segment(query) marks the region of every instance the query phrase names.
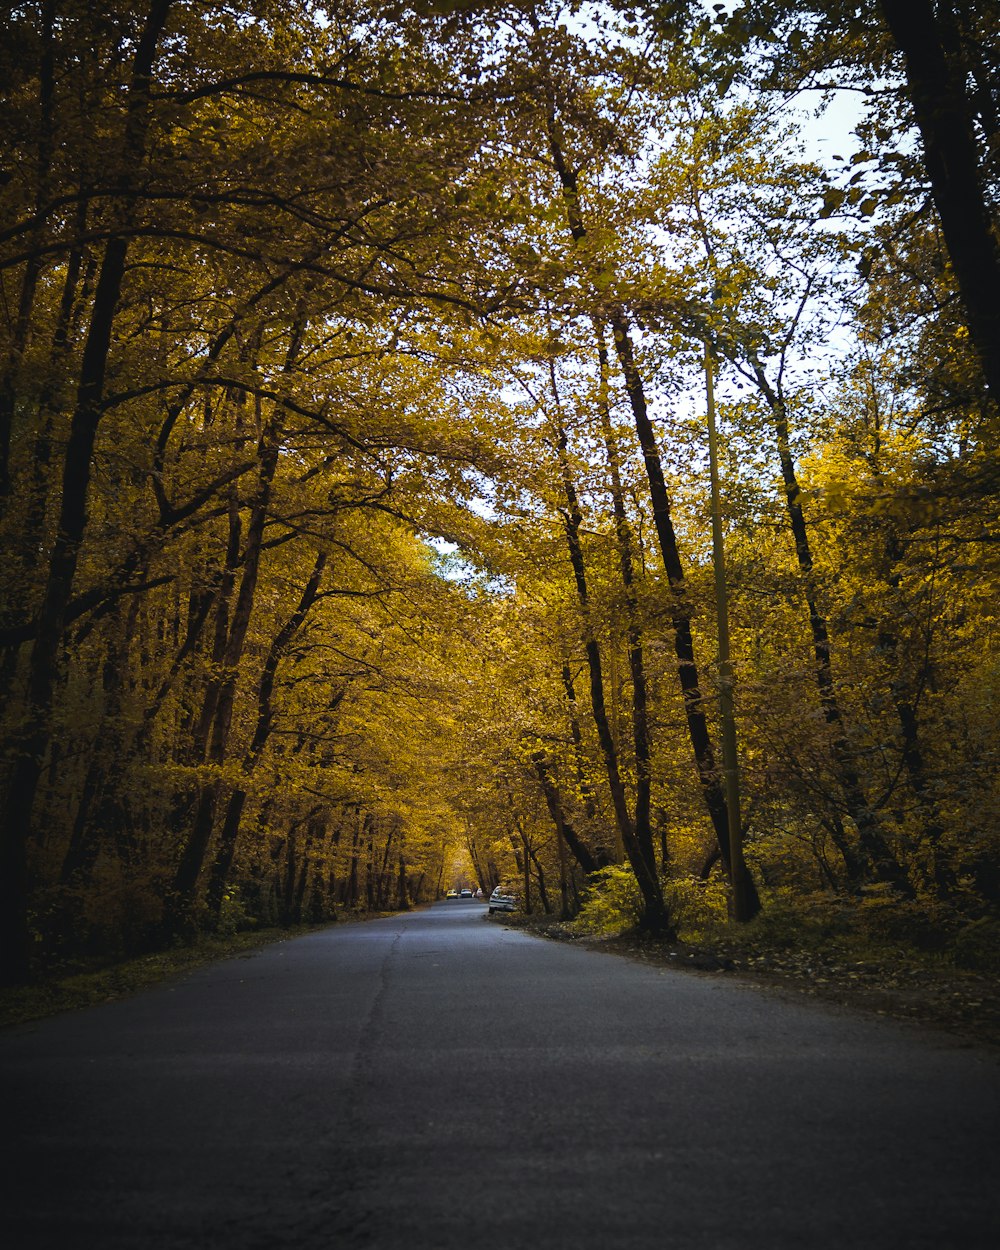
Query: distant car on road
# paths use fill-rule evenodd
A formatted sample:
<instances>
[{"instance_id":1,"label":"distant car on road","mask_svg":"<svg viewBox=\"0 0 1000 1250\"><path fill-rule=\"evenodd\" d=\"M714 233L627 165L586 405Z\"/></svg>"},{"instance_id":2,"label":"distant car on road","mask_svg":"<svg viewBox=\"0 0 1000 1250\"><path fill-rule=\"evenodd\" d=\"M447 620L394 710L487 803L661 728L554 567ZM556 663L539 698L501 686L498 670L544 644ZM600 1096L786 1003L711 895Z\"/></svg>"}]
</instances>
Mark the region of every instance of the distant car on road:
<instances>
[{"instance_id":1,"label":"distant car on road","mask_svg":"<svg viewBox=\"0 0 1000 1250\"><path fill-rule=\"evenodd\" d=\"M459 892L454 889L449 889L445 894L446 899L451 899L460 897Z\"/></svg>"},{"instance_id":2,"label":"distant car on road","mask_svg":"<svg viewBox=\"0 0 1000 1250\"><path fill-rule=\"evenodd\" d=\"M463 888L460 892L460 898L473 898L473 891L468 888Z\"/></svg>"},{"instance_id":3,"label":"distant car on road","mask_svg":"<svg viewBox=\"0 0 1000 1250\"><path fill-rule=\"evenodd\" d=\"M511 912L515 910L517 900L516 895L500 884L491 893L488 904L488 910L490 914L496 911L506 911Z\"/></svg>"}]
</instances>

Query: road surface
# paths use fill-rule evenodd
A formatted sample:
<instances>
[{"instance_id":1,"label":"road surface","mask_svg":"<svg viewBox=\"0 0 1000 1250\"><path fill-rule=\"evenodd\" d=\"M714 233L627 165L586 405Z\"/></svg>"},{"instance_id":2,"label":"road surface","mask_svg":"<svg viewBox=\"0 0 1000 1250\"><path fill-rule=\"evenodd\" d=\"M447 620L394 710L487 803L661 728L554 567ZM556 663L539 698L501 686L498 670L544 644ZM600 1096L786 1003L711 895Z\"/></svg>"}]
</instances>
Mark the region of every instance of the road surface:
<instances>
[{"instance_id":1,"label":"road surface","mask_svg":"<svg viewBox=\"0 0 1000 1250\"><path fill-rule=\"evenodd\" d=\"M482 903L456 901L373 922L333 927L213 966L137 996L20 1028L0 1037L4 1126L0 1234L9 1250L351 1250L449 1250L453 1247L626 1250L987 1248L1000 1247L1000 1068L994 1055L941 1035L809 1003L790 1002L729 978L662 969L525 935L484 919Z\"/></svg>"}]
</instances>

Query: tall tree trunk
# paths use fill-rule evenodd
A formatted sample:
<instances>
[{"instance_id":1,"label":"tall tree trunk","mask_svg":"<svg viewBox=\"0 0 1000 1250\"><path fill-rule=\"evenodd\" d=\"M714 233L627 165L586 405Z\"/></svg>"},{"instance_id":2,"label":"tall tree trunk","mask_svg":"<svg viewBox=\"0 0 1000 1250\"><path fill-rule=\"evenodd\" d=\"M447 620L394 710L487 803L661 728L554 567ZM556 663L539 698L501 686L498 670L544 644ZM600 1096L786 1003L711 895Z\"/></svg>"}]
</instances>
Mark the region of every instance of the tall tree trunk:
<instances>
[{"instance_id":1,"label":"tall tree trunk","mask_svg":"<svg viewBox=\"0 0 1000 1250\"><path fill-rule=\"evenodd\" d=\"M28 496L22 528L16 539L16 550L11 557L17 568L26 578L37 562L44 535L50 484L49 479L53 451L52 428L57 401L68 366L69 329L82 259L80 250L76 249L70 254L57 320L39 399L34 431L30 474L27 480ZM6 647L0 660L0 702L12 696L17 671L20 646L15 642ZM25 604L12 602L0 608L0 620L13 626L23 613ZM81 234L84 228L86 208L83 204L78 222Z\"/></svg>"},{"instance_id":2,"label":"tall tree trunk","mask_svg":"<svg viewBox=\"0 0 1000 1250\"><path fill-rule=\"evenodd\" d=\"M281 893L281 920L283 925L291 925L293 918L293 909L296 877L298 866L298 848L297 844L298 822L293 820L290 826L285 842L285 848L286 854Z\"/></svg>"},{"instance_id":3,"label":"tall tree trunk","mask_svg":"<svg viewBox=\"0 0 1000 1250\"><path fill-rule=\"evenodd\" d=\"M831 732L831 750L846 809L857 829L863 864L854 857L844 860L848 870L872 872L878 880L893 884L905 892L913 892L905 872L885 840L876 815L865 794L855 754L850 742L836 690L832 667L831 644L827 622L819 606L810 541L801 501L801 493L791 449L788 415L783 397L771 384L759 360L751 353L750 360L759 388L772 414L785 494L786 508L807 603L815 662L814 669L822 712Z\"/></svg>"},{"instance_id":4,"label":"tall tree trunk","mask_svg":"<svg viewBox=\"0 0 1000 1250\"><path fill-rule=\"evenodd\" d=\"M569 920L572 916L568 895L568 869L566 849L566 843L563 826L557 824L556 832L560 887L560 898L561 902L560 919Z\"/></svg>"},{"instance_id":5,"label":"tall tree trunk","mask_svg":"<svg viewBox=\"0 0 1000 1250\"><path fill-rule=\"evenodd\" d=\"M539 861L534 848L529 841L526 846L536 870L536 876L538 884L539 895L543 910L546 915L550 915L552 911L546 888L544 871Z\"/></svg>"},{"instance_id":6,"label":"tall tree trunk","mask_svg":"<svg viewBox=\"0 0 1000 1250\"><path fill-rule=\"evenodd\" d=\"M626 792L620 769L617 749L607 712L600 649L592 625L585 565L580 535L582 520L577 493L569 466L565 431L560 426L557 430L557 447L566 502L564 530L582 615L585 649L590 677L592 713L605 767L618 836L635 874L643 899L642 927L651 932L673 934L673 928L657 872L649 825L647 803L645 828L637 828L629 812Z\"/></svg>"},{"instance_id":7,"label":"tall tree trunk","mask_svg":"<svg viewBox=\"0 0 1000 1250\"><path fill-rule=\"evenodd\" d=\"M507 836L514 859L516 868L520 878L523 897L522 901L525 914L531 915L530 886L530 877L528 871L528 859L524 845L524 835L519 821L515 817L511 823L512 827L507 830Z\"/></svg>"},{"instance_id":8,"label":"tall tree trunk","mask_svg":"<svg viewBox=\"0 0 1000 1250\"><path fill-rule=\"evenodd\" d=\"M222 660L223 667L206 761L217 770L225 763L233 715L240 662L248 634L258 581L264 531L278 455L277 433L272 421L262 431L260 442L261 469L248 523L242 575ZM199 877L211 839L222 782L216 777L204 784L199 795L194 822L174 877L170 907L170 923L183 925L194 903Z\"/></svg>"},{"instance_id":9,"label":"tall tree trunk","mask_svg":"<svg viewBox=\"0 0 1000 1250\"><path fill-rule=\"evenodd\" d=\"M338 878L340 841L343 829L342 822L346 815L346 810L339 820L335 823L330 836L327 856L327 870L324 886L324 918L336 919L338 911Z\"/></svg>"},{"instance_id":10,"label":"tall tree trunk","mask_svg":"<svg viewBox=\"0 0 1000 1250\"><path fill-rule=\"evenodd\" d=\"M650 818L651 766L648 714L648 691L645 671L643 642L634 577L634 543L625 504L621 481L619 449L612 425L608 392L609 364L603 333L598 325L599 395L598 405L602 435L607 459L620 570L626 605L628 658L632 685L632 727L636 766L635 836L655 875L656 867Z\"/></svg>"},{"instance_id":11,"label":"tall tree trunk","mask_svg":"<svg viewBox=\"0 0 1000 1250\"><path fill-rule=\"evenodd\" d=\"M916 803L929 860L929 876L939 896L945 898L952 894L957 884L955 874L943 856L941 843L945 833L945 823L927 777L919 728L918 703L921 689L927 677L926 658L916 673L904 674L904 663L899 654L899 639L893 622L887 618L880 625L878 636L879 649L886 657L892 669L890 690L900 732L902 761ZM903 557L905 548L896 529L890 523L885 536L885 554L888 566L885 581L894 597L898 595L902 578L897 566ZM925 641L925 655L929 651L930 641L929 634Z\"/></svg>"},{"instance_id":12,"label":"tall tree trunk","mask_svg":"<svg viewBox=\"0 0 1000 1250\"><path fill-rule=\"evenodd\" d=\"M6 359L0 372L0 516L2 516L11 490L10 457L14 417L23 356L29 341L32 314L39 280L43 266L43 253L38 249L28 257L22 277L19 303ZM36 223L32 231L32 238L39 236L47 222L52 150L53 146L54 45L55 0L44 0L41 9L42 22L39 78L37 164L35 203Z\"/></svg>"},{"instance_id":13,"label":"tall tree trunk","mask_svg":"<svg viewBox=\"0 0 1000 1250\"><path fill-rule=\"evenodd\" d=\"M934 4L931 0L880 0L880 6L894 42L903 54L910 99L923 144L925 164L945 240L967 314L968 326L995 408L1000 410L1000 248L987 198L962 59L950 51L949 26L956 25L951 3Z\"/></svg>"},{"instance_id":14,"label":"tall tree trunk","mask_svg":"<svg viewBox=\"0 0 1000 1250\"><path fill-rule=\"evenodd\" d=\"M360 843L363 827L360 810L356 807L352 835L352 843L347 877L344 884L343 904L349 908L356 908L359 900L359 867ZM368 818L366 814L365 823Z\"/></svg>"},{"instance_id":15,"label":"tall tree trunk","mask_svg":"<svg viewBox=\"0 0 1000 1250\"><path fill-rule=\"evenodd\" d=\"M532 760L550 816L556 829L562 831L562 835L584 873L589 876L607 865L607 861L598 860L581 840L572 824L567 820L558 787L551 775L547 759L543 751L533 753Z\"/></svg>"},{"instance_id":16,"label":"tall tree trunk","mask_svg":"<svg viewBox=\"0 0 1000 1250\"><path fill-rule=\"evenodd\" d=\"M138 601L134 600L120 625L119 636L111 640L102 668L104 704L74 821L71 837L60 871L60 880L64 885L74 881L78 887L84 884L102 849L111 840L117 845L121 859L132 859L125 834L125 810L121 788L121 771L127 756L122 717L129 654L135 633Z\"/></svg>"},{"instance_id":17,"label":"tall tree trunk","mask_svg":"<svg viewBox=\"0 0 1000 1250\"><path fill-rule=\"evenodd\" d=\"M316 599L327 558L326 552L320 552L295 610L273 640L265 661L257 693L257 718L253 737L241 765L242 776L250 778L271 735L274 718L273 695L278 666L305 620ZM246 800L246 787L239 786L231 793L210 876L207 895L209 909L217 918L236 851L241 814Z\"/></svg>"},{"instance_id":18,"label":"tall tree trunk","mask_svg":"<svg viewBox=\"0 0 1000 1250\"><path fill-rule=\"evenodd\" d=\"M295 887L293 905L291 911L291 919L294 924L302 924L304 917L304 903L309 876L312 866L312 851L317 837L318 829L317 822L318 810L314 810L307 819L301 862Z\"/></svg>"},{"instance_id":19,"label":"tall tree trunk","mask_svg":"<svg viewBox=\"0 0 1000 1250\"><path fill-rule=\"evenodd\" d=\"M672 523L671 508L657 442L648 413L642 380L635 362L628 323L623 312L617 309L611 319L615 345L641 448L651 495L654 522L664 566L671 590L670 610L684 710L701 788L727 874L731 874L729 842L728 811L709 731L694 648L691 613L679 551ZM746 907L750 917L760 911L760 903L755 884L748 871L746 875Z\"/></svg>"},{"instance_id":20,"label":"tall tree trunk","mask_svg":"<svg viewBox=\"0 0 1000 1250\"><path fill-rule=\"evenodd\" d=\"M524 910L527 915L532 914L531 884L530 857L528 840L522 828L520 831L522 859L522 870L524 894Z\"/></svg>"},{"instance_id":21,"label":"tall tree trunk","mask_svg":"<svg viewBox=\"0 0 1000 1250\"><path fill-rule=\"evenodd\" d=\"M627 317L619 306L607 316L642 452L652 502L654 523L671 591L670 608L683 704L698 777L727 872L730 868L728 820L725 795L717 769L705 713L693 643L691 617L658 445L648 414L643 383L635 362ZM588 236L582 210L577 174L568 165L560 136L554 104L550 97L548 104L548 139L553 166L561 188L568 228L575 243L580 245ZM761 907L755 884L748 871L746 875L746 902L749 914L754 915Z\"/></svg>"},{"instance_id":22,"label":"tall tree trunk","mask_svg":"<svg viewBox=\"0 0 1000 1250\"><path fill-rule=\"evenodd\" d=\"M51 734L49 722L66 611L72 591L87 521L86 505L94 445L103 409L104 385L128 246L126 230L142 175L149 121L150 78L157 44L173 0L152 0L134 58L128 96L123 153L123 174L118 187L120 232L111 236L106 246L81 364L77 395L64 457L58 527L48 564L45 588L29 664L25 725L16 751L3 807L0 847L0 981L8 984L26 980L30 973L27 848L32 836L32 811Z\"/></svg>"},{"instance_id":23,"label":"tall tree trunk","mask_svg":"<svg viewBox=\"0 0 1000 1250\"><path fill-rule=\"evenodd\" d=\"M368 813L365 822L365 830L367 837L365 848L365 907L367 914L375 911L377 907L376 896L376 876L374 843L376 826L376 818L372 813Z\"/></svg>"},{"instance_id":24,"label":"tall tree trunk","mask_svg":"<svg viewBox=\"0 0 1000 1250\"><path fill-rule=\"evenodd\" d=\"M131 750L131 755L142 755L147 749L154 723L170 691L189 658L199 644L213 604L219 606L221 597L221 581L214 587L200 587L191 591L188 597L188 605L184 636L175 654L167 673L144 710L141 723L135 735Z\"/></svg>"},{"instance_id":25,"label":"tall tree trunk","mask_svg":"<svg viewBox=\"0 0 1000 1250\"><path fill-rule=\"evenodd\" d=\"M395 822L390 821L388 827L381 863L377 876L376 903L377 909L381 911L387 909L390 874L389 862L396 835L398 831Z\"/></svg>"},{"instance_id":26,"label":"tall tree trunk","mask_svg":"<svg viewBox=\"0 0 1000 1250\"><path fill-rule=\"evenodd\" d=\"M593 793L586 772L582 732L578 712L575 687L569 662L565 661L562 666L561 674L563 686L566 693L571 736L573 740L577 785L583 801L585 814L590 821L595 819L597 811Z\"/></svg>"}]
</instances>

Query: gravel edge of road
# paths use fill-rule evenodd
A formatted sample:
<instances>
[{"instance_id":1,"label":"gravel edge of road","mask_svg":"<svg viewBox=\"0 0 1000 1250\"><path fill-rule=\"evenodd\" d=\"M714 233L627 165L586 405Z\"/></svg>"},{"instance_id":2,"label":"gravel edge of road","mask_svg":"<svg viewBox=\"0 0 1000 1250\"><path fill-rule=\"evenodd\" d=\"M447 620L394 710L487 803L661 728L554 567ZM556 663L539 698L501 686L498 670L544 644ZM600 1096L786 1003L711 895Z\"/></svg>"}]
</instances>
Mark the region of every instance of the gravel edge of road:
<instances>
[{"instance_id":1,"label":"gravel edge of road","mask_svg":"<svg viewBox=\"0 0 1000 1250\"><path fill-rule=\"evenodd\" d=\"M898 953L891 964L879 963L876 958L847 964L814 951L801 954L789 952L747 953L728 943L690 945L682 943L664 944L628 933L605 938L575 931L571 923L508 914L489 919L546 939L565 942L655 966L673 968L703 976L727 976L794 999L810 999L943 1031L969 1044L977 1044L1000 1052L1000 980L991 974L968 972L943 964L937 966L916 957L909 961Z\"/></svg>"}]
</instances>

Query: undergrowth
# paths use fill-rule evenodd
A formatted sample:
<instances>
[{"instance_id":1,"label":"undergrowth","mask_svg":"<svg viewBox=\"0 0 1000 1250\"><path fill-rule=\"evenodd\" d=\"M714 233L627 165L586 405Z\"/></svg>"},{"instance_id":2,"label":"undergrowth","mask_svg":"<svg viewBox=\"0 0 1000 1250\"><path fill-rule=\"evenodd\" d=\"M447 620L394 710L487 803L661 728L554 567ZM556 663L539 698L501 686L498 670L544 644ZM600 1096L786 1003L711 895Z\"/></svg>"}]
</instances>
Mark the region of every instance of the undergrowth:
<instances>
[{"instance_id":1,"label":"undergrowth","mask_svg":"<svg viewBox=\"0 0 1000 1250\"><path fill-rule=\"evenodd\" d=\"M706 881L692 875L665 880L664 894L682 943L735 953L782 955L812 953L847 960L914 958L980 973L1000 973L1000 919L989 917L968 918L931 900L902 899L889 888L870 887L858 895L764 893L762 911L750 924L736 925L728 917L726 883L718 876ZM572 930L585 937L614 939L637 929L643 900L631 870L624 866L611 866L591 877Z\"/></svg>"},{"instance_id":2,"label":"undergrowth","mask_svg":"<svg viewBox=\"0 0 1000 1250\"><path fill-rule=\"evenodd\" d=\"M34 984L0 990L0 1025L9 1026L24 1023L63 1011L86 1007L128 995L208 963L293 936L294 932L287 929L269 929L216 936L204 936L191 945L178 946L121 962L44 977Z\"/></svg>"}]
</instances>

